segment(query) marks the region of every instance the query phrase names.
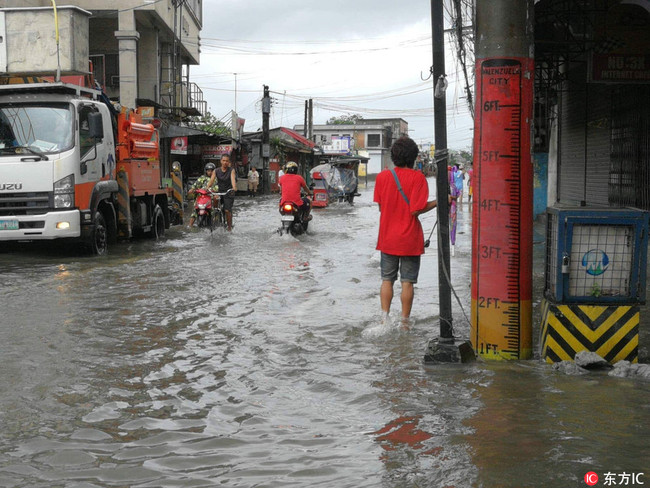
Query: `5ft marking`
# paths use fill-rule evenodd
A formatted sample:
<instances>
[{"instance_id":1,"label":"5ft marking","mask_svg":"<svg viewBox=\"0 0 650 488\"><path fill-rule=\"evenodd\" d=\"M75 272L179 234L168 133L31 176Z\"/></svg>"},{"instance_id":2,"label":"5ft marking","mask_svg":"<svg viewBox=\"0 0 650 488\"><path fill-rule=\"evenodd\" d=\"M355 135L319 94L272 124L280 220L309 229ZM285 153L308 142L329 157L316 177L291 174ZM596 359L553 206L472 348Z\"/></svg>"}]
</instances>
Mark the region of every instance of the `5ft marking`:
<instances>
[{"instance_id":1,"label":"5ft marking","mask_svg":"<svg viewBox=\"0 0 650 488\"><path fill-rule=\"evenodd\" d=\"M487 162L493 162L498 161L499 157L500 151L497 151L487 150L482 152L482 161Z\"/></svg>"}]
</instances>

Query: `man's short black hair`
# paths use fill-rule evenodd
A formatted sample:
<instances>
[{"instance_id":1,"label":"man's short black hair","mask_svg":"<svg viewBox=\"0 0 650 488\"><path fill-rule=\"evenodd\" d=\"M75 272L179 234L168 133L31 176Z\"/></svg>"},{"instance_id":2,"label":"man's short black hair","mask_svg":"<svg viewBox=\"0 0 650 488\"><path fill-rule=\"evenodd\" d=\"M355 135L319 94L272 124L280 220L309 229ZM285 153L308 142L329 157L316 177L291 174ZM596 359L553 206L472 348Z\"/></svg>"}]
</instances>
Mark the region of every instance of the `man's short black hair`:
<instances>
[{"instance_id":1,"label":"man's short black hair","mask_svg":"<svg viewBox=\"0 0 650 488\"><path fill-rule=\"evenodd\" d=\"M412 139L407 136L403 136L395 141L391 148L391 158L395 166L413 168L416 159L419 153L419 149L416 143Z\"/></svg>"}]
</instances>

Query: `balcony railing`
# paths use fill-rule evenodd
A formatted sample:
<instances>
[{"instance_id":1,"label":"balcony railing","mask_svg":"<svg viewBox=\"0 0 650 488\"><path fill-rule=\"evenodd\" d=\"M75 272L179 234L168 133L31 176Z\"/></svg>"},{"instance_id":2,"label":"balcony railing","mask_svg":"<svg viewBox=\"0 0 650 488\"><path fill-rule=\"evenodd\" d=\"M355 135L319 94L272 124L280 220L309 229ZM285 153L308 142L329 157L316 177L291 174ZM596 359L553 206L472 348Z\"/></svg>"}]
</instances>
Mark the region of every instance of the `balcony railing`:
<instances>
[{"instance_id":1,"label":"balcony railing","mask_svg":"<svg viewBox=\"0 0 650 488\"><path fill-rule=\"evenodd\" d=\"M207 103L204 99L202 91L196 83L181 81L175 83L176 87L176 91L175 103L172 99L172 90L168 89L167 94L165 94L165 88L170 88L171 83L162 83L163 93L161 97L161 103L165 109L171 112L176 116L183 118L187 117L202 116L207 113Z\"/></svg>"}]
</instances>

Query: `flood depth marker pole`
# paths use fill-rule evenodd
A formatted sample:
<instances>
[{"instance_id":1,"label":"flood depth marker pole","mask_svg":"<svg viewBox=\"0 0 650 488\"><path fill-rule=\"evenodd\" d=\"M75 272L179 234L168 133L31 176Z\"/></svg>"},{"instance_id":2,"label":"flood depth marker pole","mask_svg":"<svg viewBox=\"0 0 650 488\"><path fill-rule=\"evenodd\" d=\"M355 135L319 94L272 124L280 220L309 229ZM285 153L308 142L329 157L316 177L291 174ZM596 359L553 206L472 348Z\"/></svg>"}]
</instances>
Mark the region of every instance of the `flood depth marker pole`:
<instances>
[{"instance_id":1,"label":"flood depth marker pole","mask_svg":"<svg viewBox=\"0 0 650 488\"><path fill-rule=\"evenodd\" d=\"M534 64L533 51L533 0L478 0L476 4L476 81L474 151L473 155L475 196L472 212L473 230L472 239L471 340L475 352L484 358L502 360L531 358L532 352L532 185L531 136Z\"/></svg>"}]
</instances>

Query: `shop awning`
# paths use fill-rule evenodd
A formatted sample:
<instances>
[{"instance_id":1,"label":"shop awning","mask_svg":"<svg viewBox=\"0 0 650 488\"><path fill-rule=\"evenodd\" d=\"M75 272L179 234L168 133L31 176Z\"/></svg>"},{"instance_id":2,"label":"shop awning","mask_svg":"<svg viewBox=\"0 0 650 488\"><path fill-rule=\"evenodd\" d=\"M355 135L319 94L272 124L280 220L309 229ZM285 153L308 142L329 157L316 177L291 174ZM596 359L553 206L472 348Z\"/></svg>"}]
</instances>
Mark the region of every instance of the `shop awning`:
<instances>
[{"instance_id":1,"label":"shop awning","mask_svg":"<svg viewBox=\"0 0 650 488\"><path fill-rule=\"evenodd\" d=\"M170 125L164 124L159 130L160 138L168 138L189 136L202 135L206 134L205 132L200 130L188 127L175 125Z\"/></svg>"},{"instance_id":2,"label":"shop awning","mask_svg":"<svg viewBox=\"0 0 650 488\"><path fill-rule=\"evenodd\" d=\"M298 133L297 132L287 128L283 127L281 127L282 132L283 132L290 136L297 141L308 147L312 150L314 148L316 144Z\"/></svg>"}]
</instances>

